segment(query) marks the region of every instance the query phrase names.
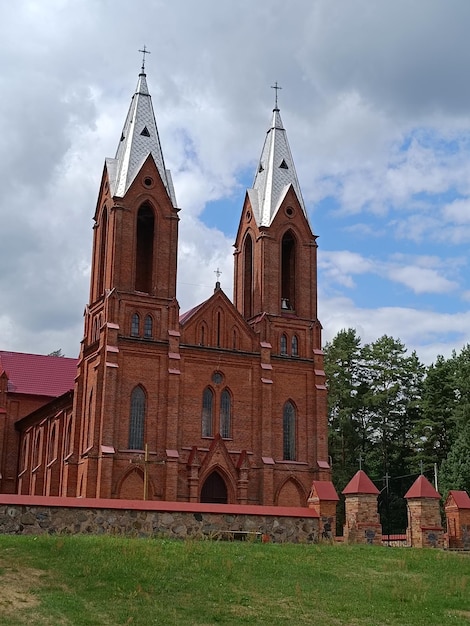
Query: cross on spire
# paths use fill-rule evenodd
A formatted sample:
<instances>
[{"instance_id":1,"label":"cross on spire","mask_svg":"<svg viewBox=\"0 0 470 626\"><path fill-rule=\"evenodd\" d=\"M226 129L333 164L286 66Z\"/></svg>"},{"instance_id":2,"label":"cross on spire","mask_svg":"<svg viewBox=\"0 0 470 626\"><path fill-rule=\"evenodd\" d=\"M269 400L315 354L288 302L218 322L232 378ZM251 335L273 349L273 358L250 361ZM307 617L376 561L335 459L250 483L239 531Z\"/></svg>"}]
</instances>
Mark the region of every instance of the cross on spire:
<instances>
[{"instance_id":1,"label":"cross on spire","mask_svg":"<svg viewBox=\"0 0 470 626\"><path fill-rule=\"evenodd\" d=\"M275 89L275 108L277 111L278 107L278 91L282 89L283 88L279 86L277 81L276 81L274 86L271 86L271 88Z\"/></svg>"},{"instance_id":2,"label":"cross on spire","mask_svg":"<svg viewBox=\"0 0 470 626\"><path fill-rule=\"evenodd\" d=\"M216 275L218 281L222 273L218 267L217 268L214 272Z\"/></svg>"},{"instance_id":3,"label":"cross on spire","mask_svg":"<svg viewBox=\"0 0 470 626\"><path fill-rule=\"evenodd\" d=\"M146 54L150 54L151 52L146 49L146 45L144 43L143 49L140 49L139 52L141 52L143 54L141 71L142 71L143 74L145 71L145 56Z\"/></svg>"}]
</instances>

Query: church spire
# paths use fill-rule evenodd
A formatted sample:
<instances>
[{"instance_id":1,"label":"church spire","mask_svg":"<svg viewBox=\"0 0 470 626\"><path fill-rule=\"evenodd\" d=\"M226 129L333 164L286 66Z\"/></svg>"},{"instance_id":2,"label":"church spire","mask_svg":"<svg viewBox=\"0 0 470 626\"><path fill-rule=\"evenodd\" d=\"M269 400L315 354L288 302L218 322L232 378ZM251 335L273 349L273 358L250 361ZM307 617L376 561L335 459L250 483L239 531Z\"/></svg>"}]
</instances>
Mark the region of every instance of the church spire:
<instances>
[{"instance_id":1,"label":"church spire","mask_svg":"<svg viewBox=\"0 0 470 626\"><path fill-rule=\"evenodd\" d=\"M271 125L267 133L258 167L252 188L248 192L254 215L258 226L270 226L277 211L288 190L292 186L307 220L307 215L285 129L284 129L277 103L277 90L281 88L276 84L276 103L273 113Z\"/></svg>"},{"instance_id":2,"label":"church spire","mask_svg":"<svg viewBox=\"0 0 470 626\"><path fill-rule=\"evenodd\" d=\"M120 197L124 196L147 157L151 154L157 167L162 180L173 205L176 207L176 200L170 171L166 170L157 127L151 97L149 93L143 64L138 79L136 90L133 96L122 132L115 159L106 159L110 180L112 195Z\"/></svg>"}]
</instances>

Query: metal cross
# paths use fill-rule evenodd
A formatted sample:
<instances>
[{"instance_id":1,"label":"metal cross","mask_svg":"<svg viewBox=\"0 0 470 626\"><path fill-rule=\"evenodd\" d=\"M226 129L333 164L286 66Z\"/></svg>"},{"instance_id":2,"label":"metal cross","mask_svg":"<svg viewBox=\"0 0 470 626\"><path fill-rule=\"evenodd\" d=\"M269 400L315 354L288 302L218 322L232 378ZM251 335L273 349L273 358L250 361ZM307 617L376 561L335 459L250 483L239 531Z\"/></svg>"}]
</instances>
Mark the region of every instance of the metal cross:
<instances>
[{"instance_id":1,"label":"metal cross","mask_svg":"<svg viewBox=\"0 0 470 626\"><path fill-rule=\"evenodd\" d=\"M218 267L214 272L215 273L218 281L222 273Z\"/></svg>"},{"instance_id":2,"label":"metal cross","mask_svg":"<svg viewBox=\"0 0 470 626\"><path fill-rule=\"evenodd\" d=\"M278 87L278 82L276 81L274 86L271 86L271 88L275 89L275 109L278 109L278 90L280 90L283 88L279 86Z\"/></svg>"},{"instance_id":3,"label":"metal cross","mask_svg":"<svg viewBox=\"0 0 470 626\"><path fill-rule=\"evenodd\" d=\"M359 463L359 469L362 470L362 452L360 452L359 455L358 459Z\"/></svg>"},{"instance_id":4,"label":"metal cross","mask_svg":"<svg viewBox=\"0 0 470 626\"><path fill-rule=\"evenodd\" d=\"M146 54L150 54L151 52L146 49L146 45L144 43L143 49L139 50L143 55L142 62L142 72L146 71L145 70L145 56Z\"/></svg>"}]
</instances>

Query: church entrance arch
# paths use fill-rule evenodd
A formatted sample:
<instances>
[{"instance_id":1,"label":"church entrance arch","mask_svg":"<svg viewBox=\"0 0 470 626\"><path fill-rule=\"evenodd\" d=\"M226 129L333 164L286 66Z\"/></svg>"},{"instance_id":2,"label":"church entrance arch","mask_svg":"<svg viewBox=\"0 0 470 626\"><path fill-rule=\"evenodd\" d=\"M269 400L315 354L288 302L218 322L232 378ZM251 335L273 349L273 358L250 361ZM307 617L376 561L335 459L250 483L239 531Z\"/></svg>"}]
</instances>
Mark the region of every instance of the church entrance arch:
<instances>
[{"instance_id":1,"label":"church entrance arch","mask_svg":"<svg viewBox=\"0 0 470 626\"><path fill-rule=\"evenodd\" d=\"M213 503L224 504L228 503L228 495L226 483L222 477L217 471L213 471L206 479L202 487L200 501L204 503Z\"/></svg>"}]
</instances>

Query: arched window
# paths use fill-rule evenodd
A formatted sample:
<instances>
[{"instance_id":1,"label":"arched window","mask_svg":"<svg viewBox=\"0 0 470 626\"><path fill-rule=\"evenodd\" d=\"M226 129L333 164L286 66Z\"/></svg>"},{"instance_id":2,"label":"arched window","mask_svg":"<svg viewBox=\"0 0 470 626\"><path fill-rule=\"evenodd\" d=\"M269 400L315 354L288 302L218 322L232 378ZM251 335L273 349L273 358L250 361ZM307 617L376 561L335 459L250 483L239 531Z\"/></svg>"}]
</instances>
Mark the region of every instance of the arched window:
<instances>
[{"instance_id":1,"label":"arched window","mask_svg":"<svg viewBox=\"0 0 470 626\"><path fill-rule=\"evenodd\" d=\"M295 435L295 430L296 414L295 409L292 403L289 401L285 403L283 411L283 460L295 460L296 456Z\"/></svg>"},{"instance_id":2,"label":"arched window","mask_svg":"<svg viewBox=\"0 0 470 626\"><path fill-rule=\"evenodd\" d=\"M145 318L144 323L144 337L147 338L151 338L153 335L153 320L151 316L149 315L148 314Z\"/></svg>"},{"instance_id":3,"label":"arched window","mask_svg":"<svg viewBox=\"0 0 470 626\"><path fill-rule=\"evenodd\" d=\"M40 466L42 459L42 431L40 430L35 433L33 452L33 457L32 468L34 469Z\"/></svg>"},{"instance_id":4,"label":"arched window","mask_svg":"<svg viewBox=\"0 0 470 626\"><path fill-rule=\"evenodd\" d=\"M144 435L145 413L145 394L143 390L139 385L133 389L131 396L130 411L129 438L129 449L133 449L140 450L144 449Z\"/></svg>"},{"instance_id":5,"label":"arched window","mask_svg":"<svg viewBox=\"0 0 470 626\"><path fill-rule=\"evenodd\" d=\"M296 335L293 335L292 337L291 346L292 350L291 351L292 356L296 357L299 356L298 347L298 340Z\"/></svg>"},{"instance_id":6,"label":"arched window","mask_svg":"<svg viewBox=\"0 0 470 626\"><path fill-rule=\"evenodd\" d=\"M287 355L287 338L285 334L282 334L280 338L280 354L283 355Z\"/></svg>"},{"instance_id":7,"label":"arched window","mask_svg":"<svg viewBox=\"0 0 470 626\"><path fill-rule=\"evenodd\" d=\"M131 336L137 337L140 333L140 320L139 315L136 313L132 315L131 322Z\"/></svg>"},{"instance_id":8,"label":"arched window","mask_svg":"<svg viewBox=\"0 0 470 626\"><path fill-rule=\"evenodd\" d=\"M154 228L154 214L152 209L147 203L140 207L137 217L136 257L135 276L135 290L151 294L152 284L153 252Z\"/></svg>"},{"instance_id":9,"label":"arched window","mask_svg":"<svg viewBox=\"0 0 470 626\"><path fill-rule=\"evenodd\" d=\"M206 335L207 337L206 327L204 323L201 325L200 332L200 344L201 346L205 346L206 344Z\"/></svg>"},{"instance_id":10,"label":"arched window","mask_svg":"<svg viewBox=\"0 0 470 626\"><path fill-rule=\"evenodd\" d=\"M252 299L253 289L253 245L251 236L248 234L245 239L244 251L243 256L244 269L243 292L243 310L245 319L253 316L253 303Z\"/></svg>"},{"instance_id":11,"label":"arched window","mask_svg":"<svg viewBox=\"0 0 470 626\"><path fill-rule=\"evenodd\" d=\"M57 426L55 423L52 427L50 435L49 440L48 462L50 463L57 458Z\"/></svg>"},{"instance_id":12,"label":"arched window","mask_svg":"<svg viewBox=\"0 0 470 626\"><path fill-rule=\"evenodd\" d=\"M210 387L205 387L203 394L202 419L202 437L209 437L213 436L213 405L214 393Z\"/></svg>"},{"instance_id":13,"label":"arched window","mask_svg":"<svg viewBox=\"0 0 470 626\"><path fill-rule=\"evenodd\" d=\"M238 330L235 328L233 328L232 335L232 348L235 350L239 349L239 337Z\"/></svg>"},{"instance_id":14,"label":"arched window","mask_svg":"<svg viewBox=\"0 0 470 626\"><path fill-rule=\"evenodd\" d=\"M68 418L66 430L65 434L64 449L64 458L71 454L72 450L72 420L73 420L72 416L69 416Z\"/></svg>"},{"instance_id":15,"label":"arched window","mask_svg":"<svg viewBox=\"0 0 470 626\"><path fill-rule=\"evenodd\" d=\"M107 212L106 205L103 209L100 222L100 243L99 256L98 279L98 291L97 296L101 295L104 290L104 284L106 264L106 255L107 233Z\"/></svg>"},{"instance_id":16,"label":"arched window","mask_svg":"<svg viewBox=\"0 0 470 626\"><path fill-rule=\"evenodd\" d=\"M295 240L292 233L289 231L282 237L281 252L282 259L281 262L282 275L281 280L281 308L295 310L295 273L296 269L295 264Z\"/></svg>"},{"instance_id":17,"label":"arched window","mask_svg":"<svg viewBox=\"0 0 470 626\"><path fill-rule=\"evenodd\" d=\"M231 397L230 392L226 389L224 389L221 395L220 414L220 433L223 438L231 438Z\"/></svg>"}]
</instances>

